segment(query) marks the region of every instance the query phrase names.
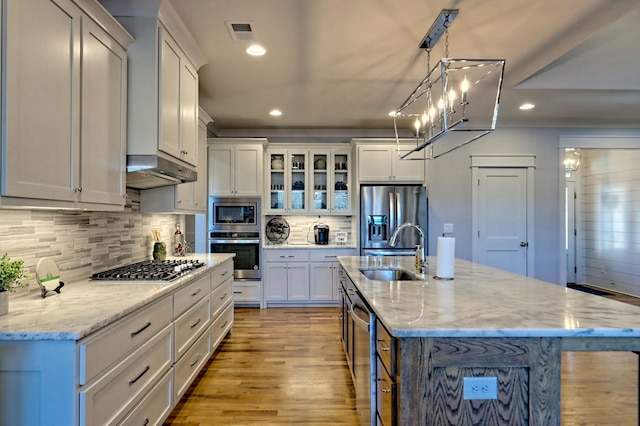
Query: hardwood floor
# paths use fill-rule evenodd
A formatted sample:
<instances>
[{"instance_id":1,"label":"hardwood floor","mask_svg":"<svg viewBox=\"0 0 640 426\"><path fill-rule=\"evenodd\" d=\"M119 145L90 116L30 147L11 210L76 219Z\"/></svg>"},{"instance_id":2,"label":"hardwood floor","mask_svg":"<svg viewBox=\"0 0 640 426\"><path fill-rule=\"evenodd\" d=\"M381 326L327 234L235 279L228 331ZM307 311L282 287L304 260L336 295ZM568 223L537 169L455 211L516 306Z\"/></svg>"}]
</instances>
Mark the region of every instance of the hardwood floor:
<instances>
[{"instance_id":1,"label":"hardwood floor","mask_svg":"<svg viewBox=\"0 0 640 426\"><path fill-rule=\"evenodd\" d=\"M236 308L233 331L225 340L204 371L191 387L165 424L177 426L216 425L358 425L355 409L354 392L339 336L337 308L272 308L266 309Z\"/></svg>"},{"instance_id":2,"label":"hardwood floor","mask_svg":"<svg viewBox=\"0 0 640 426\"><path fill-rule=\"evenodd\" d=\"M266 309L236 308L233 332L225 341L168 419L165 425L180 426L231 425L358 425L355 410L354 393L339 337L336 308L272 308ZM638 356L632 353L591 352L567 352L562 356L561 424L565 426L610 425L638 425ZM608 297L640 306L640 299L614 294Z\"/></svg>"}]
</instances>

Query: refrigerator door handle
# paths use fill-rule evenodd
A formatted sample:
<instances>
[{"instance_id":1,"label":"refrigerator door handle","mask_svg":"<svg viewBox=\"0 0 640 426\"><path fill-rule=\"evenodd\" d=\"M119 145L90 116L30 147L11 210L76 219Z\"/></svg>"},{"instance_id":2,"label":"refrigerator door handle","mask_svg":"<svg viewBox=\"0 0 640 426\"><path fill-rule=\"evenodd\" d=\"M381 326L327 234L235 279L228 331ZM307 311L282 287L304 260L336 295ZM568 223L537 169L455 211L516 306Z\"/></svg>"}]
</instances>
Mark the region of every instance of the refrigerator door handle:
<instances>
[{"instance_id":1,"label":"refrigerator door handle","mask_svg":"<svg viewBox=\"0 0 640 426\"><path fill-rule=\"evenodd\" d=\"M395 222L395 227L397 228L402 224L400 218L405 216L401 210L401 200L400 193L396 191L395 196L395 200L396 204L395 209L397 220L396 224Z\"/></svg>"},{"instance_id":2,"label":"refrigerator door handle","mask_svg":"<svg viewBox=\"0 0 640 426\"><path fill-rule=\"evenodd\" d=\"M389 199L389 223L387 233L385 236L385 241L388 242L397 225L396 211L394 207L395 201L394 203L395 190L388 193Z\"/></svg>"}]
</instances>

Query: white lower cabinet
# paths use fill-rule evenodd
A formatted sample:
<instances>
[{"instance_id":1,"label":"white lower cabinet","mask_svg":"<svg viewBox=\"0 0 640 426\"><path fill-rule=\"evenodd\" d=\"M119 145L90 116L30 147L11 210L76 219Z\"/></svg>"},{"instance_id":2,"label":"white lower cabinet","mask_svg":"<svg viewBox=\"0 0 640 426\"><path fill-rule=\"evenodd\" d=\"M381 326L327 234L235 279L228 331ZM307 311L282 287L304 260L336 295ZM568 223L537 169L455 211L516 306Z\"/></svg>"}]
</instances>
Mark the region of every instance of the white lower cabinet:
<instances>
[{"instance_id":1,"label":"white lower cabinet","mask_svg":"<svg viewBox=\"0 0 640 426\"><path fill-rule=\"evenodd\" d=\"M169 370L172 364L172 326L168 325L159 333L115 366L89 385L81 388L79 401L81 425L114 425L140 400L140 396L149 390L163 374Z\"/></svg>"},{"instance_id":2,"label":"white lower cabinet","mask_svg":"<svg viewBox=\"0 0 640 426\"><path fill-rule=\"evenodd\" d=\"M233 325L233 263L231 259L175 291L129 314L98 331L79 340L42 340L0 341L0 389L11 389L11 405L0 411L0 425L42 426L73 425L77 426L130 425L161 425L166 419Z\"/></svg>"},{"instance_id":3,"label":"white lower cabinet","mask_svg":"<svg viewBox=\"0 0 640 426\"><path fill-rule=\"evenodd\" d=\"M262 301L262 281L234 281L233 290L234 303L237 305L259 305Z\"/></svg>"},{"instance_id":4,"label":"white lower cabinet","mask_svg":"<svg viewBox=\"0 0 640 426\"><path fill-rule=\"evenodd\" d=\"M272 304L299 303L311 305L326 302L333 304L338 301L338 256L355 256L355 249L349 248L342 249L336 248L328 248L326 249L264 249L264 273L265 301L267 305Z\"/></svg>"},{"instance_id":5,"label":"white lower cabinet","mask_svg":"<svg viewBox=\"0 0 640 426\"><path fill-rule=\"evenodd\" d=\"M339 301L338 289L339 281L338 275L339 263L336 258L339 256L354 256L356 252L355 249L321 249L310 251L310 299L316 301Z\"/></svg>"}]
</instances>

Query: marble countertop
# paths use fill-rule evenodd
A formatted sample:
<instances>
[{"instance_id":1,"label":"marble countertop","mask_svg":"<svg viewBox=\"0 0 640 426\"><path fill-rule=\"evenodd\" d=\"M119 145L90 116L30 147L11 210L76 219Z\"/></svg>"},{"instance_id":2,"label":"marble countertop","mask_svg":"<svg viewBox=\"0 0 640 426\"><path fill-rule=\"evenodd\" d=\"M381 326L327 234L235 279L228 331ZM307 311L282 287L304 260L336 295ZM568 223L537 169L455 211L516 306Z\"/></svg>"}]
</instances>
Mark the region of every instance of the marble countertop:
<instances>
[{"instance_id":1,"label":"marble countertop","mask_svg":"<svg viewBox=\"0 0 640 426\"><path fill-rule=\"evenodd\" d=\"M338 260L368 304L391 333L398 337L640 337L640 307L612 300L550 283L484 266L456 258L454 279L449 281L434 279L436 257L427 258L431 266L424 275L418 275L425 281L379 281L367 279L359 270L365 268L400 267L414 271L412 256L377 257L339 256Z\"/></svg>"},{"instance_id":2,"label":"marble countertop","mask_svg":"<svg viewBox=\"0 0 640 426\"><path fill-rule=\"evenodd\" d=\"M344 244L333 243L325 245L320 245L313 243L305 241L294 241L288 242L280 244L275 244L266 242L262 245L264 249L355 249L358 247L353 243L342 243Z\"/></svg>"},{"instance_id":3,"label":"marble countertop","mask_svg":"<svg viewBox=\"0 0 640 426\"><path fill-rule=\"evenodd\" d=\"M171 293L228 260L233 258L234 254L195 254L181 259L196 258L208 264L170 283L153 283L116 281L95 281L87 280L65 283L60 294L50 293L43 299L38 291L32 291L27 295L10 298L9 314L0 317L0 340L78 340L112 323L126 315L166 295Z\"/></svg>"}]
</instances>

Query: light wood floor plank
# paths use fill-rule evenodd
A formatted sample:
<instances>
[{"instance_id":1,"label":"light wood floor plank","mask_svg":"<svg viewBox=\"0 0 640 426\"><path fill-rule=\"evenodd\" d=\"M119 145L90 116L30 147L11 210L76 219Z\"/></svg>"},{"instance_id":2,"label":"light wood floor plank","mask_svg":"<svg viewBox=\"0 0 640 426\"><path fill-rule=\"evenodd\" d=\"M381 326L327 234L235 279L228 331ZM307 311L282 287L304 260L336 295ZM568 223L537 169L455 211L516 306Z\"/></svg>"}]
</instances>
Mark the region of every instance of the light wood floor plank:
<instances>
[{"instance_id":1,"label":"light wood floor plank","mask_svg":"<svg viewBox=\"0 0 640 426\"><path fill-rule=\"evenodd\" d=\"M354 426L359 424L355 410L354 392L339 338L337 308L272 308L266 309L236 308L233 331L224 341L165 424L171 426L246 425L337 425ZM562 357L561 424L567 426L606 425L637 425L638 359L634 353L589 352L566 352ZM619 300L640 305L639 299L620 296Z\"/></svg>"}]
</instances>

